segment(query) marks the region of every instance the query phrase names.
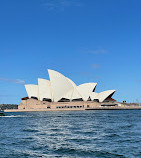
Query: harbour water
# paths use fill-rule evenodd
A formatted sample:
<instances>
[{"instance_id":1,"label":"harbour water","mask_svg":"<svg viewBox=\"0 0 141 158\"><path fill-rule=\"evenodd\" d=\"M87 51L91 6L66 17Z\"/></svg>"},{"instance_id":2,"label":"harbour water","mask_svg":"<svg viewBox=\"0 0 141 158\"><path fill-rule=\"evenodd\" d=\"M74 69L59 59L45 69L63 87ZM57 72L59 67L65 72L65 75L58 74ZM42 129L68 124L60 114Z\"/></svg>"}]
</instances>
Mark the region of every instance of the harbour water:
<instances>
[{"instance_id":1,"label":"harbour water","mask_svg":"<svg viewBox=\"0 0 141 158\"><path fill-rule=\"evenodd\" d=\"M0 157L5 158L24 158L43 157L47 158L52 157L77 158L81 157L88 158L134 158L141 158L141 110L97 110L95 111L79 111L37 112L6 113L7 116L3 117L0 117Z\"/></svg>"}]
</instances>

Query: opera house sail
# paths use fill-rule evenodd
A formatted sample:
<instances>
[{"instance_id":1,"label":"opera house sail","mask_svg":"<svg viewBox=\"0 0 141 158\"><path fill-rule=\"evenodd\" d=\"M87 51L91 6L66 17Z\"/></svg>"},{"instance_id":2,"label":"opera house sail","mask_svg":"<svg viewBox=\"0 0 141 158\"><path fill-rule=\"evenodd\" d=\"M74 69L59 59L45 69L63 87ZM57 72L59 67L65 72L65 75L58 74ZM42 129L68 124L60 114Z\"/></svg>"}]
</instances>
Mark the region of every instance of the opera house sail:
<instances>
[{"instance_id":1,"label":"opera house sail","mask_svg":"<svg viewBox=\"0 0 141 158\"><path fill-rule=\"evenodd\" d=\"M38 78L38 85L30 84L26 84L25 87L28 97L22 98L22 102L19 106L19 109L37 109L68 110L84 110L90 108L92 108L98 106L110 105L111 106L116 106L115 101L112 97L115 92L115 90L110 90L104 91L100 93L96 93L95 91L97 84L98 83L84 83L77 86L72 80L66 77L60 73L56 71L48 69L49 76L50 80L49 80Z\"/></svg>"}]
</instances>

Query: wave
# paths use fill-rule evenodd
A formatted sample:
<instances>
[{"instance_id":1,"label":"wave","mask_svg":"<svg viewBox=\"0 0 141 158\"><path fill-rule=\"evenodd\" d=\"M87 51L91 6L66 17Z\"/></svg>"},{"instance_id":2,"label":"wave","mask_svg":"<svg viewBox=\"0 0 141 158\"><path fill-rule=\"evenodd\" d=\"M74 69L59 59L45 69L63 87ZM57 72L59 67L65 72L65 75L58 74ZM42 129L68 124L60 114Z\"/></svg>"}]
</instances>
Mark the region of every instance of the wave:
<instances>
[{"instance_id":1,"label":"wave","mask_svg":"<svg viewBox=\"0 0 141 158\"><path fill-rule=\"evenodd\" d=\"M6 118L4 117L9 118L14 118L19 117L17 118L22 117L31 117L31 116L19 115L11 115L7 116L0 116L2 117Z\"/></svg>"}]
</instances>

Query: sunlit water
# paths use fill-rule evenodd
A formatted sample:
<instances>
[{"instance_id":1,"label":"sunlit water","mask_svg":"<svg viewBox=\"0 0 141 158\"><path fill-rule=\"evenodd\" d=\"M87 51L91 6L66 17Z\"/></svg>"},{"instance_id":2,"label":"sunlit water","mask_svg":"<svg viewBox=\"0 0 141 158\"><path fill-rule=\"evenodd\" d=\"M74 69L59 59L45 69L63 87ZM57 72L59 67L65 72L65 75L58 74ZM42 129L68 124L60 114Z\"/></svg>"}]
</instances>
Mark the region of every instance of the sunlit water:
<instances>
[{"instance_id":1,"label":"sunlit water","mask_svg":"<svg viewBox=\"0 0 141 158\"><path fill-rule=\"evenodd\" d=\"M4 117L0 117L0 157L4 158L6 157L10 158L39 157L56 157L75 158L79 157L106 158L124 158L124 157L128 158L141 157L141 110L119 110L103 111L98 110L96 111L75 111L53 112L37 112L15 113L7 113L8 116Z\"/></svg>"}]
</instances>

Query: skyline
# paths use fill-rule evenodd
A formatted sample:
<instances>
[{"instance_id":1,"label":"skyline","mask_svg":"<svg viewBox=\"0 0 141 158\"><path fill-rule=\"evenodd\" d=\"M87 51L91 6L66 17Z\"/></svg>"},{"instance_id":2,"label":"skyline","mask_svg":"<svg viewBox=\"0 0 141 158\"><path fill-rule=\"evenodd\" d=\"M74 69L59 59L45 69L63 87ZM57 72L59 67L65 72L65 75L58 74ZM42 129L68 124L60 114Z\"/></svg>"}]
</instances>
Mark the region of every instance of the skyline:
<instances>
[{"instance_id":1,"label":"skyline","mask_svg":"<svg viewBox=\"0 0 141 158\"><path fill-rule=\"evenodd\" d=\"M141 101L140 89L141 85L140 61L141 55L140 53L141 47L140 43L141 33L140 29L141 25L141 13L140 8L141 2L138 0L106 0L80 0L76 1L62 0L27 0L23 1L13 0L14 1L7 0L3 1L0 1L0 18L1 22L0 29L0 54L1 60L0 65L1 69L0 74L0 104L5 103L15 103L19 104L21 98L27 95L23 84L37 84L37 78L41 78L48 79L47 69L53 69L60 72L74 81L77 85L88 82L94 82L98 83L96 90L97 93L105 90L112 89L116 90L114 97L117 101L127 100L127 102Z\"/></svg>"}]
</instances>

